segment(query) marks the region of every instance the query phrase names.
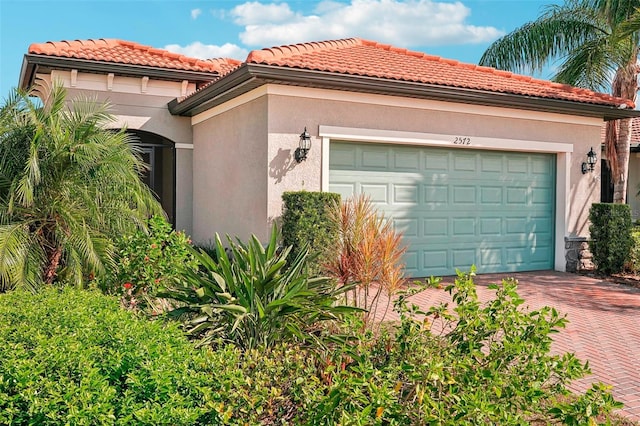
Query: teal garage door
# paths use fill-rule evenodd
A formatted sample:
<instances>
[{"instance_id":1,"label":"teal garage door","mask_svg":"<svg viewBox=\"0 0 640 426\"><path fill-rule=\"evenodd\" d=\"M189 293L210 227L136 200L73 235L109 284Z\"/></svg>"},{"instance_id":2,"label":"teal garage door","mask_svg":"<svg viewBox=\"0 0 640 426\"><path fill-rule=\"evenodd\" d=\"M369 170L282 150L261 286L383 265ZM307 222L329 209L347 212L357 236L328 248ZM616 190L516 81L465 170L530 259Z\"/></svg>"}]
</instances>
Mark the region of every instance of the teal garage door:
<instances>
[{"instance_id":1,"label":"teal garage door","mask_svg":"<svg viewBox=\"0 0 640 426\"><path fill-rule=\"evenodd\" d=\"M409 277L453 275L456 269L467 270L474 263L479 273L506 272L553 269L554 241L555 155L547 154L405 146L398 145L362 144L332 141L330 147L329 190L341 194L343 198L360 193L368 194L379 210L403 233L408 249L404 259Z\"/></svg>"}]
</instances>

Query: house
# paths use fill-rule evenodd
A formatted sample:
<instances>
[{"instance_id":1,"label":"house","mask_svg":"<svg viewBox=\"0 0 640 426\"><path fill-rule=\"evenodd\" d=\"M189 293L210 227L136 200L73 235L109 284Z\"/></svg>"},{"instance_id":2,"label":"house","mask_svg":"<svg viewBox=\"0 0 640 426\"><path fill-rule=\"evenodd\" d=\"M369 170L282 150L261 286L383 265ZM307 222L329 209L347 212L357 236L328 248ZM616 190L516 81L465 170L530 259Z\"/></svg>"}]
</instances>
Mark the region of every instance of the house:
<instances>
[{"instance_id":1,"label":"house","mask_svg":"<svg viewBox=\"0 0 640 426\"><path fill-rule=\"evenodd\" d=\"M147 178L176 227L187 231L195 241L208 241L216 231L245 238L252 233L264 239L282 211L281 193L292 190L335 191L345 196L364 191L405 235L407 274L414 276L447 275L475 264L480 273L575 268L575 248L588 234L588 213L591 203L600 200L599 164L593 172L583 174L581 169L590 149L599 145L603 121L639 115L630 101L586 90L433 56L370 41L354 38L267 48L251 52L244 62L227 59L199 60L126 41L99 39L32 44L24 58L19 87L27 88L37 79L61 79L71 96L89 93L112 104L118 120L116 127L124 126L139 137L152 170ZM297 161L295 153L306 129L312 142L305 161Z\"/></svg>"},{"instance_id":2,"label":"house","mask_svg":"<svg viewBox=\"0 0 640 426\"><path fill-rule=\"evenodd\" d=\"M627 202L630 206L633 219L640 220L640 198L638 194L640 191L640 118L634 118L632 121L632 132L630 145L629 172L627 190ZM613 202L613 183L610 171L604 159L603 160L601 174L602 178L601 185L601 202ZM604 125L601 132L602 144L604 144L605 130ZM603 157L605 153L603 148Z\"/></svg>"}]
</instances>

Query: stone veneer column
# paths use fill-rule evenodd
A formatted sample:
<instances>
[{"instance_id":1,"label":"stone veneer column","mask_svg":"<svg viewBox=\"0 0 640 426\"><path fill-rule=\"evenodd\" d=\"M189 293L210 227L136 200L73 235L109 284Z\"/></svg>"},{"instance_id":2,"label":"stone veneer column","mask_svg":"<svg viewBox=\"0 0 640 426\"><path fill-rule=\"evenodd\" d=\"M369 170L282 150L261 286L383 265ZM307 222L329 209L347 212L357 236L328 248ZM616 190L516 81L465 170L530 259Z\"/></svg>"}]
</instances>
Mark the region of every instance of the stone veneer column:
<instances>
[{"instance_id":1,"label":"stone veneer column","mask_svg":"<svg viewBox=\"0 0 640 426\"><path fill-rule=\"evenodd\" d=\"M566 272L579 272L592 270L596 269L593 263L593 256L589 249L587 237L565 237L565 246L566 268Z\"/></svg>"}]
</instances>

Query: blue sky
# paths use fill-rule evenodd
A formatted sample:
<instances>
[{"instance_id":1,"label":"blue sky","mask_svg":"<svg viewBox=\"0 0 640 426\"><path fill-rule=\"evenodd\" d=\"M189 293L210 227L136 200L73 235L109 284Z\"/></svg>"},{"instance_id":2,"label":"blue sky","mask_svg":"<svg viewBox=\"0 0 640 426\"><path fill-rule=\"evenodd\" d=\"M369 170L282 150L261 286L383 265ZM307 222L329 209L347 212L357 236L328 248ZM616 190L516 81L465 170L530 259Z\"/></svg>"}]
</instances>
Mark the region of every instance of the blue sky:
<instances>
[{"instance_id":1,"label":"blue sky","mask_svg":"<svg viewBox=\"0 0 640 426\"><path fill-rule=\"evenodd\" d=\"M198 57L232 57L243 60L252 49L306 41L323 40L356 36L475 64L488 45L498 37L537 17L544 7L555 0L387 0L261 1L121 0L0 0L0 97L4 98L12 87L17 85L23 57L30 43L52 41L95 38L118 38Z\"/></svg>"}]
</instances>

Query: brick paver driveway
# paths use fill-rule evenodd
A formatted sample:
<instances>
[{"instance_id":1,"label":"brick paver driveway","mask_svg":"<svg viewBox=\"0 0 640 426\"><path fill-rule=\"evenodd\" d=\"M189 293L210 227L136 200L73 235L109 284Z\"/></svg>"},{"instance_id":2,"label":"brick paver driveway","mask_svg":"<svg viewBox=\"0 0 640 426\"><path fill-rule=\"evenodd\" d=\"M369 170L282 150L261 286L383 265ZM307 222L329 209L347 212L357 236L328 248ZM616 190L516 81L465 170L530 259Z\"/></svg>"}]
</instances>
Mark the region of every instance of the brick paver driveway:
<instances>
[{"instance_id":1,"label":"brick paver driveway","mask_svg":"<svg viewBox=\"0 0 640 426\"><path fill-rule=\"evenodd\" d=\"M619 413L635 421L640 421L640 289L610 283L600 280L577 275L552 271L540 271L527 273L479 275L475 280L478 285L478 293L481 300L487 300L493 294L485 286L492 282L497 282L510 275L519 281L518 292L531 310L547 305L555 307L559 312L567 314L569 322L566 328L554 336L553 350L560 353L573 352L583 361L588 360L593 374L574 384L574 391L584 391L590 383L600 381L613 386L613 395L626 406ZM413 300L421 306L430 306L442 299L442 291L429 290ZM452 278L445 278L444 282L452 282Z\"/></svg>"}]
</instances>

